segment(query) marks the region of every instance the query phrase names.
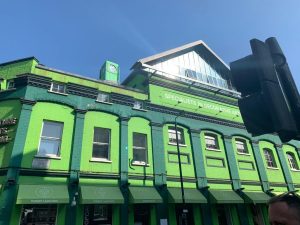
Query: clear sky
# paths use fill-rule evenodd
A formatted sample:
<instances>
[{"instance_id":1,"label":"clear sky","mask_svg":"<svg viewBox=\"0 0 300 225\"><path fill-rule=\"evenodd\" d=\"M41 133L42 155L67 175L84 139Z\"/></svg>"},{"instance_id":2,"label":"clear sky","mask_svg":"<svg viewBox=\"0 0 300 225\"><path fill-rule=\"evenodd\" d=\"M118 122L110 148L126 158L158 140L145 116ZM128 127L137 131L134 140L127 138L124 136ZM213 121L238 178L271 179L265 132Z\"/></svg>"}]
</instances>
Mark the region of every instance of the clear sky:
<instances>
[{"instance_id":1,"label":"clear sky","mask_svg":"<svg viewBox=\"0 0 300 225\"><path fill-rule=\"evenodd\" d=\"M251 53L249 40L253 38L264 40L269 37L273 36L277 38L286 56L298 88L300 87L300 62L298 54L300 50L300 0L294 0L155 0L25 0L0 0L0 63L31 56L35 56L43 65L90 77L98 78L100 67L106 59L111 60L121 65L121 77L122 81L129 73L130 67L139 59L198 40L203 40L227 63L245 56Z\"/></svg>"}]
</instances>

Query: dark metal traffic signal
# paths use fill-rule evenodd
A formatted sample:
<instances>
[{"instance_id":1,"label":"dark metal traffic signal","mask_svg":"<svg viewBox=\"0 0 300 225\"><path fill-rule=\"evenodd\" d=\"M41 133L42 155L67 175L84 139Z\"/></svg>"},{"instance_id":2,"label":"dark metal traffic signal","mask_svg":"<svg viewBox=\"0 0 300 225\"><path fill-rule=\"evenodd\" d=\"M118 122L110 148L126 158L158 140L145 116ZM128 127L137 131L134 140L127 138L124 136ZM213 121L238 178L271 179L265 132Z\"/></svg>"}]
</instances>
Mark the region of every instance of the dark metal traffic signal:
<instances>
[{"instance_id":1,"label":"dark metal traffic signal","mask_svg":"<svg viewBox=\"0 0 300 225\"><path fill-rule=\"evenodd\" d=\"M275 38L270 38L263 42L254 38L250 42L252 51L251 55L230 63L232 81L236 88L242 95L238 102L242 117L247 130L254 136L276 132L284 143L292 139L299 139L299 130L300 120L297 116L300 111L300 101L299 94L286 61L285 57Z\"/></svg>"}]
</instances>

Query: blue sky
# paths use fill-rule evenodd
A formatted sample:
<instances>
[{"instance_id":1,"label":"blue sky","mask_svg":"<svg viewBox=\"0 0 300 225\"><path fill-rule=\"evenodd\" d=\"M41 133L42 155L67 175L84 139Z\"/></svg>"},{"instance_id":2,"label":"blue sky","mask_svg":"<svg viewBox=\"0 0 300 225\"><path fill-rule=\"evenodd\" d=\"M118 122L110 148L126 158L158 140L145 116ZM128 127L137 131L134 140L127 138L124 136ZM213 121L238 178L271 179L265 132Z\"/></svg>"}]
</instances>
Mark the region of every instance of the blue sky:
<instances>
[{"instance_id":1,"label":"blue sky","mask_svg":"<svg viewBox=\"0 0 300 225\"><path fill-rule=\"evenodd\" d=\"M0 63L34 55L44 65L98 79L99 69L105 60L111 60L121 65L121 77L122 81L129 73L130 67L139 59L197 40L203 40L227 63L245 56L251 53L249 40L253 38L264 40L269 37L275 36L283 49L298 87L300 87L300 65L298 53L300 49L300 0L281 1L277 0L183 0L89 0L54 0L48 1L28 0L24 1L8 0L0 0Z\"/></svg>"}]
</instances>

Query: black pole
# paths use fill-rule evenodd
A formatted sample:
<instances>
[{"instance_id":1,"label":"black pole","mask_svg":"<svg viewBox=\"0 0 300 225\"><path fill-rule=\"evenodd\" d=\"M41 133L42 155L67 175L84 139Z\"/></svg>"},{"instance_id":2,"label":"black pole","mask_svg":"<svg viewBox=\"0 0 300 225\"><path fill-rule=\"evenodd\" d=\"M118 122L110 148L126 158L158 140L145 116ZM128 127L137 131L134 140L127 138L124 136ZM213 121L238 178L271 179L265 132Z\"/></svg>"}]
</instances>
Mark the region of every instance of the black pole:
<instances>
[{"instance_id":1,"label":"black pole","mask_svg":"<svg viewBox=\"0 0 300 225\"><path fill-rule=\"evenodd\" d=\"M186 216L187 210L185 208L185 201L184 190L183 183L182 168L181 164L180 149L178 138L177 122L177 118L181 116L181 113L175 117L175 125L176 141L177 151L179 166L180 178L181 192L183 205L181 219L183 224L187 225L187 214Z\"/></svg>"}]
</instances>

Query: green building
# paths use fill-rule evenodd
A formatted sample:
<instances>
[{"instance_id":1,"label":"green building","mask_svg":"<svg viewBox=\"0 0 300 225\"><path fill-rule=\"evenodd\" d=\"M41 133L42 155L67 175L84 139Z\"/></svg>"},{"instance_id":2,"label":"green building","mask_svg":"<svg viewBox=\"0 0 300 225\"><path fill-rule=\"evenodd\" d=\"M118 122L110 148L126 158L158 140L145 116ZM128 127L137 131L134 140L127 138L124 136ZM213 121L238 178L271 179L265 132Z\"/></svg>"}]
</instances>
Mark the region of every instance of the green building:
<instances>
[{"instance_id":1,"label":"green building","mask_svg":"<svg viewBox=\"0 0 300 225\"><path fill-rule=\"evenodd\" d=\"M140 225L180 225L182 220L189 225L269 225L266 203L270 197L287 191L300 189L300 172L299 168L300 142L282 143L276 134L253 137L246 131L236 102L240 96L230 82L228 66L201 40L138 61L133 65L131 74L120 84L120 70L117 64L107 61L102 66L98 80L46 67L33 57L0 64L0 225L91 225L105 224ZM184 192L182 197L181 180ZM179 167L179 158L181 162L181 171Z\"/></svg>"}]
</instances>

